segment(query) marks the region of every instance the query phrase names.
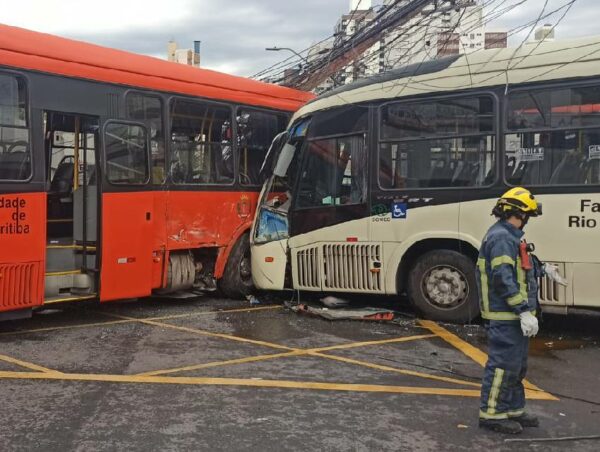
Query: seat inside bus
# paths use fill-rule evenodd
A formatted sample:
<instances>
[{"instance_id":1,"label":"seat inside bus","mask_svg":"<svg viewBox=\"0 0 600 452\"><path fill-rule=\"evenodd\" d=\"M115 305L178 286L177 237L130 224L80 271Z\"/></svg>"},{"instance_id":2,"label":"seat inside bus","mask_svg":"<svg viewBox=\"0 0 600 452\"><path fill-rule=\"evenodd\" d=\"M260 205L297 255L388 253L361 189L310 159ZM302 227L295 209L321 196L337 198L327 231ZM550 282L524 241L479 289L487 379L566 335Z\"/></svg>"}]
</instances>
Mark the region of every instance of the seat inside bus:
<instances>
[{"instance_id":1,"label":"seat inside bus","mask_svg":"<svg viewBox=\"0 0 600 452\"><path fill-rule=\"evenodd\" d=\"M0 154L0 179L7 180L23 180L27 179L30 173L30 160L28 150L18 150L20 151L5 152Z\"/></svg>"}]
</instances>

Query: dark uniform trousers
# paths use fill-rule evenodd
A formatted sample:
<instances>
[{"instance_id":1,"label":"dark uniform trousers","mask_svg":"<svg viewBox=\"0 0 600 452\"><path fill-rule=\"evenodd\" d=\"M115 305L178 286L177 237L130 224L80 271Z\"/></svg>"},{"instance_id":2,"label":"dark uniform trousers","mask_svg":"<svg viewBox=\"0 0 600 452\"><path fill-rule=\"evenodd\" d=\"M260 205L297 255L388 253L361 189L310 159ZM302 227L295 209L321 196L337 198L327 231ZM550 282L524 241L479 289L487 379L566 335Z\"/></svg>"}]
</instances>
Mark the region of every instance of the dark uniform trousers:
<instances>
[{"instance_id":1,"label":"dark uniform trousers","mask_svg":"<svg viewBox=\"0 0 600 452\"><path fill-rule=\"evenodd\" d=\"M525 393L522 381L526 375L529 339L523 335L519 320L503 321L490 320L486 327L488 336L488 360L485 367L481 394L480 419L506 419L512 417L517 417L523 414L525 405Z\"/></svg>"}]
</instances>

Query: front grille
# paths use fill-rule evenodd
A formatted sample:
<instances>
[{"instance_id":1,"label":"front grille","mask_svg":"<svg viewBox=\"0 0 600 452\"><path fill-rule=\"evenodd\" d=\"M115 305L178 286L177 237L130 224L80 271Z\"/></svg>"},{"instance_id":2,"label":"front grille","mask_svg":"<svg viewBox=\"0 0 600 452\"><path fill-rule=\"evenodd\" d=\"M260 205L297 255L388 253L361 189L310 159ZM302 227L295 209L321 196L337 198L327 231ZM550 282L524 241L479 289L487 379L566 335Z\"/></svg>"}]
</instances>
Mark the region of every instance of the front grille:
<instances>
[{"instance_id":1,"label":"front grille","mask_svg":"<svg viewBox=\"0 0 600 452\"><path fill-rule=\"evenodd\" d=\"M324 288L335 290L350 290L376 292L381 292L381 245L367 244L330 244L323 246L324 274Z\"/></svg>"}]
</instances>

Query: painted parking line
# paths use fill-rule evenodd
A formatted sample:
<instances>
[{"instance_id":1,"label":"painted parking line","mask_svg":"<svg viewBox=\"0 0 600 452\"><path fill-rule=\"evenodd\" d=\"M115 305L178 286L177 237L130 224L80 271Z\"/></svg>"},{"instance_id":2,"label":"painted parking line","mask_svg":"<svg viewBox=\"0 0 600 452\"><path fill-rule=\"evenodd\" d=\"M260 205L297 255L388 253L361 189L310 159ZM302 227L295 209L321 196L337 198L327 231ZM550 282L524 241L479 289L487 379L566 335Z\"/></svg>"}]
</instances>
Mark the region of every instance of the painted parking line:
<instances>
[{"instance_id":1,"label":"painted parking line","mask_svg":"<svg viewBox=\"0 0 600 452\"><path fill-rule=\"evenodd\" d=\"M368 392L407 394L458 396L465 397L479 397L479 390L444 388L437 388L402 386L317 382L307 382L299 381L228 378L182 377L125 375L93 374L60 374L12 372L0 371L0 379L50 380L69 381L94 382L153 384L187 385L210 386L230 386L268 388L301 389L335 391Z\"/></svg>"},{"instance_id":2,"label":"painted parking line","mask_svg":"<svg viewBox=\"0 0 600 452\"><path fill-rule=\"evenodd\" d=\"M0 332L0 337L5 336L21 335L25 334L58 331L105 326L140 322L138 318L125 319L101 322L86 323L54 327L48 327L14 331ZM144 320L158 321L178 319L192 317L213 315L216 314L223 314L242 313L258 311L282 309L281 305L271 305L269 306L250 308L243 308L227 310L212 311L192 312L184 314L172 315L155 317L151 317ZM114 318L114 316L100 311L93 311L96 313Z\"/></svg>"},{"instance_id":3,"label":"painted parking line","mask_svg":"<svg viewBox=\"0 0 600 452\"><path fill-rule=\"evenodd\" d=\"M290 352L274 354L268 354L230 360L218 361L214 362L175 368L145 372L137 375L161 375L181 372L215 367L249 363L281 358L306 355L327 351L386 344L405 342L428 338L437 337L433 334L427 335L412 336L382 340L361 342L356 342L325 347L307 349L295 348ZM328 359L330 355L321 354Z\"/></svg>"},{"instance_id":4,"label":"painted parking line","mask_svg":"<svg viewBox=\"0 0 600 452\"><path fill-rule=\"evenodd\" d=\"M18 334L130 323L141 323L157 327L176 330L198 335L224 339L281 350L284 352L188 366L172 369L158 370L136 375L107 375L63 373L1 354L0 360L37 372L0 372L0 379L39 379L77 381L102 381L118 383L141 383L242 386L353 391L443 395L479 397L479 383L413 371L329 354L324 352L346 349L404 342L439 337L483 367L488 357L484 352L463 340L434 322L426 321L419 321L419 325L433 333L429 334L372 341L356 342L309 349L299 349L269 342L249 339L228 334L211 332L162 322L168 320L223 313L250 312L271 309L281 309L279 305L254 308L249 308L181 314L149 318L137 318L102 312L97 313L116 319L112 321L2 333L0 335ZM379 370L455 384L477 387L476 389L428 388L419 387L330 383L300 382L277 380L240 379L166 376L166 374L213 367L240 364L303 355L313 356ZM527 398L541 400L558 400L557 398L526 381L526 390Z\"/></svg>"},{"instance_id":5,"label":"painted parking line","mask_svg":"<svg viewBox=\"0 0 600 452\"><path fill-rule=\"evenodd\" d=\"M358 365L382 371L389 372L421 378L439 381L467 386L480 387L480 384L448 377L439 376L411 370L392 367L354 359L333 355L318 353L309 353L309 355L322 357L346 363Z\"/></svg>"},{"instance_id":6,"label":"painted parking line","mask_svg":"<svg viewBox=\"0 0 600 452\"><path fill-rule=\"evenodd\" d=\"M33 380L123 383L182 385L211 386L227 386L292 389L378 393L454 396L478 398L480 394L479 389L463 389L381 385L321 382L307 382L299 381L227 378L182 377L124 375L97 374L45 373L33 372L29 373L0 371L0 379ZM542 394L535 393L529 398L545 400Z\"/></svg>"},{"instance_id":7,"label":"painted parking line","mask_svg":"<svg viewBox=\"0 0 600 452\"><path fill-rule=\"evenodd\" d=\"M480 366L485 367L487 360L487 354L462 339L434 322L425 320L419 320L419 324L429 330L480 365ZM527 395L530 399L532 394L543 394L545 398L544 400L559 400L558 398L544 391L540 388L527 380L523 380L523 384L526 390Z\"/></svg>"},{"instance_id":8,"label":"painted parking line","mask_svg":"<svg viewBox=\"0 0 600 452\"><path fill-rule=\"evenodd\" d=\"M8 356L4 355L0 355L0 361L6 362L12 364L31 370L34 370L39 372L57 374L61 374L60 372L40 366L36 364L24 361Z\"/></svg>"},{"instance_id":9,"label":"painted parking line","mask_svg":"<svg viewBox=\"0 0 600 452\"><path fill-rule=\"evenodd\" d=\"M265 355L261 355L236 359L206 363L162 370L151 371L137 374L143 376L156 376L182 372L199 370L223 366L227 366L251 363L275 359L304 356L312 356L360 366L378 370L438 381L447 382L462 385L480 387L479 384L463 380L404 369L388 366L381 365L365 361L337 356L321 352L336 350L370 346L382 344L387 344L405 342L437 337L432 334L373 341L359 342L319 348L307 349L297 349L291 352Z\"/></svg>"}]
</instances>

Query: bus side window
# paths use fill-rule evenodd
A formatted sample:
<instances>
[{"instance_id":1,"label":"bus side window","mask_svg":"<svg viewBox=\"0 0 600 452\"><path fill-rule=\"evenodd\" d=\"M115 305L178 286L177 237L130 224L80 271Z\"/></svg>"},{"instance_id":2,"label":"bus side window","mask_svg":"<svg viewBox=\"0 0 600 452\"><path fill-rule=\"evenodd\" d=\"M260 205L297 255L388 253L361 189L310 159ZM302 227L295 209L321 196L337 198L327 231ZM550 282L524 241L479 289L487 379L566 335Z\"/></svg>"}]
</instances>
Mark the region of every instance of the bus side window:
<instances>
[{"instance_id":1,"label":"bus side window","mask_svg":"<svg viewBox=\"0 0 600 452\"><path fill-rule=\"evenodd\" d=\"M0 74L0 181L26 181L31 175L32 169L29 139L27 104L27 92L25 82L22 78L6 74Z\"/></svg>"},{"instance_id":2,"label":"bus side window","mask_svg":"<svg viewBox=\"0 0 600 452\"><path fill-rule=\"evenodd\" d=\"M166 178L165 141L162 100L154 96L137 93L129 93L126 100L127 104L127 115L128 119L144 123L149 131L150 135L150 144L152 167L151 171L153 184L160 185L164 183Z\"/></svg>"},{"instance_id":3,"label":"bus side window","mask_svg":"<svg viewBox=\"0 0 600 452\"><path fill-rule=\"evenodd\" d=\"M149 179L149 166L148 157L147 134L146 130L142 126L115 122L111 122L106 125L105 132L106 172L107 179L110 183L117 184L132 184L137 185L146 184Z\"/></svg>"},{"instance_id":4,"label":"bus side window","mask_svg":"<svg viewBox=\"0 0 600 452\"><path fill-rule=\"evenodd\" d=\"M513 185L588 185L600 183L600 86L582 86L561 88L518 91L509 95L506 141L507 154L505 165L505 175L507 182Z\"/></svg>"},{"instance_id":5,"label":"bus side window","mask_svg":"<svg viewBox=\"0 0 600 452\"><path fill-rule=\"evenodd\" d=\"M392 102L381 107L381 114L379 156L379 184L382 189L479 187L492 184L496 180L495 167L497 146L495 136L495 109L493 99L489 96L472 97L431 100L416 103L404 102Z\"/></svg>"},{"instance_id":6,"label":"bus side window","mask_svg":"<svg viewBox=\"0 0 600 452\"><path fill-rule=\"evenodd\" d=\"M232 115L231 107L177 99L172 102L171 109L171 139L170 172L172 182L176 184L194 185L203 184L216 184L231 185L234 180L234 165Z\"/></svg>"},{"instance_id":7,"label":"bus side window","mask_svg":"<svg viewBox=\"0 0 600 452\"><path fill-rule=\"evenodd\" d=\"M271 143L276 135L285 129L288 118L284 115L272 113L246 108L239 108L236 116L237 130L237 138L238 150L240 158L239 174L240 184L248 186L256 186L262 184L259 175L261 167Z\"/></svg>"}]
</instances>

